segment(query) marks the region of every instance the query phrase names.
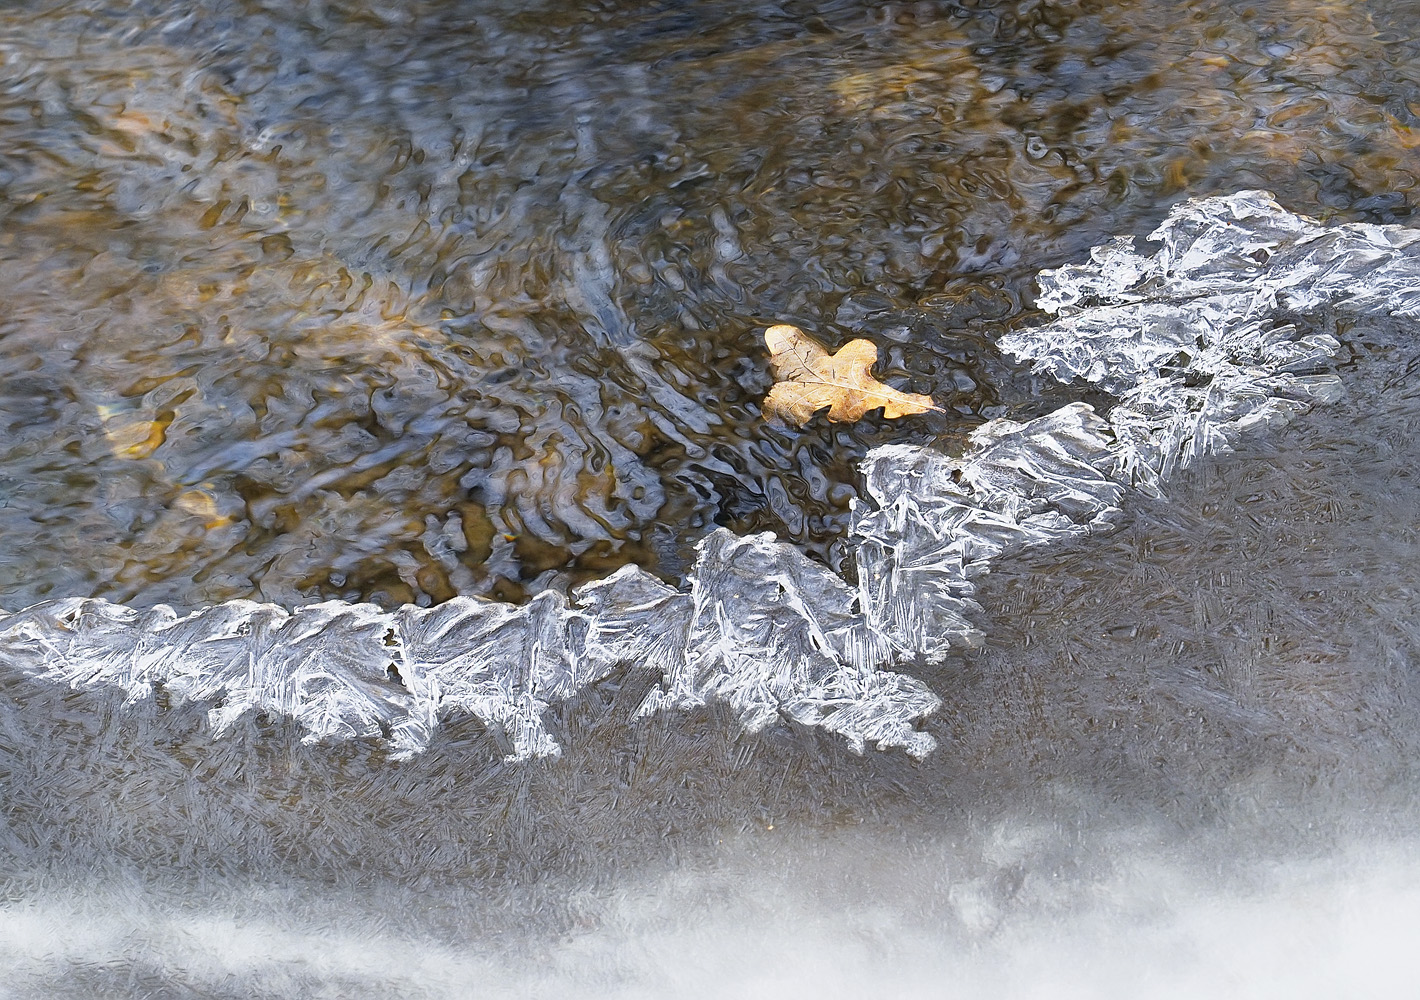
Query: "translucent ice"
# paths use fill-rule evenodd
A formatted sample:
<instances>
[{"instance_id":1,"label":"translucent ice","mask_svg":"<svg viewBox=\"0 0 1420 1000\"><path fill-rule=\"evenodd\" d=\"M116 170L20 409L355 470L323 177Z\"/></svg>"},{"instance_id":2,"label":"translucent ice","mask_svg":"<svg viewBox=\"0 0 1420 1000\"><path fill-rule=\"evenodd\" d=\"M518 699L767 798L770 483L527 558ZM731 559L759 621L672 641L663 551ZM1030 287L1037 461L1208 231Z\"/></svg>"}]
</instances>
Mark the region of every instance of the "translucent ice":
<instances>
[{"instance_id":1,"label":"translucent ice","mask_svg":"<svg viewBox=\"0 0 1420 1000\"><path fill-rule=\"evenodd\" d=\"M232 601L179 618L164 605L144 613L99 599L50 601L0 619L0 651L8 662L29 674L79 687L118 686L133 700L151 697L160 684L171 698L209 702L209 721L218 733L249 711L275 713L299 721L310 739L382 737L398 756L422 750L441 715L463 711L484 722L512 759L558 755L561 749L542 721L545 709L628 663L653 668L664 679L643 704L643 713L726 701L752 731L783 717L838 733L859 749L869 742L926 754L934 743L912 725L940 702L920 681L877 669L887 656L887 645L856 612L853 593L842 580L769 534L742 538L722 529L706 537L688 592L677 591L632 566L577 591L573 602L547 591L521 607L464 596L430 609L325 602L289 612L274 605Z\"/></svg>"},{"instance_id":2,"label":"translucent ice","mask_svg":"<svg viewBox=\"0 0 1420 1000\"><path fill-rule=\"evenodd\" d=\"M1130 483L1153 493L1174 468L1204 454L1227 450L1235 433L1289 419L1312 401L1334 399L1342 391L1337 377L1319 372L1340 345L1328 335L1299 336L1284 316L1329 306L1348 311L1414 315L1420 262L1413 250L1420 233L1406 229L1355 224L1330 228L1284 210L1265 192L1247 191L1230 196L1191 201L1177 207L1150 238L1163 244L1151 258L1137 254L1130 239L1093 250L1091 263L1041 273L1039 305L1061 317L1049 325L1006 335L1002 350L1033 362L1034 370L1064 381L1077 378L1095 383L1121 399L1108 418L1116 440L1117 472Z\"/></svg>"},{"instance_id":3,"label":"translucent ice","mask_svg":"<svg viewBox=\"0 0 1420 1000\"><path fill-rule=\"evenodd\" d=\"M866 489L876 509L859 506L855 519L860 597L871 629L884 635L899 652L941 660L953 644L975 644L979 637L969 620L975 579L999 556L1091 530L1113 513L1124 488L1104 474L1115 462L1105 423L1086 404L1074 404L1024 424L999 419L982 426L972 437L973 448L959 460L923 447L891 446L873 450L864 466Z\"/></svg>"},{"instance_id":4,"label":"translucent ice","mask_svg":"<svg viewBox=\"0 0 1420 1000\"><path fill-rule=\"evenodd\" d=\"M691 619L684 651L643 706L643 713L666 707L690 707L714 698L730 704L750 731L761 729L783 716L806 725L820 725L845 737L858 750L870 741L880 746L903 746L912 754L924 754L934 747L931 737L913 730L912 721L933 711L940 702L919 680L876 669L890 652L881 633L857 612L854 592L838 577L767 533L742 538L720 528L705 539L691 585Z\"/></svg>"}]
</instances>

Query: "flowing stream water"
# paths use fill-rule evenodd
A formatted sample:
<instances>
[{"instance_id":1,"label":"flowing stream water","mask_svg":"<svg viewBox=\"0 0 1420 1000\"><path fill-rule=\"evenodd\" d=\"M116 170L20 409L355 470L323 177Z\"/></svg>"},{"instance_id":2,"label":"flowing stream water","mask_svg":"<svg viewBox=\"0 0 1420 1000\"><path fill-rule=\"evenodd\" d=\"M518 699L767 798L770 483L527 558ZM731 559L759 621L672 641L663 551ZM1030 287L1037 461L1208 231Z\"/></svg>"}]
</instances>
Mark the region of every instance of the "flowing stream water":
<instances>
[{"instance_id":1,"label":"flowing stream water","mask_svg":"<svg viewBox=\"0 0 1420 1000\"><path fill-rule=\"evenodd\" d=\"M635 566L679 586L713 529L773 533L851 584L859 571L848 526L870 448L904 443L960 455L983 422L1112 401L1099 385L1060 382L999 349L1003 337L1042 325L1036 278L1118 235L1147 235L1183 200L1256 188L1325 223L1411 224L1420 196L1420 41L1403 2L887 2L364 0L35 1L0 7L0 608L77 596L189 611L244 598L294 608L326 599L434 607L465 595L518 604ZM1319 315L1296 321L1336 340L1347 398L1260 433L1132 501L1112 533L1021 556L980 582L980 646L902 665L943 701L922 726L938 746L927 758L852 748L790 721L748 734L724 705L638 719L649 681L630 666L553 708L561 759L508 763L477 720L452 718L412 760L365 740L308 744L288 720L251 714L218 739L202 705L45 684L0 664L0 958L16 996L242 996L351 995L844 996L883 989L934 996L1366 994L1400 982L1391 928L1420 924L1420 870L1412 860L1420 629L1413 323ZM937 399L941 413L796 428L760 416L770 377L762 333L773 322L797 323L833 347L860 336L879 345L878 378Z\"/></svg>"}]
</instances>

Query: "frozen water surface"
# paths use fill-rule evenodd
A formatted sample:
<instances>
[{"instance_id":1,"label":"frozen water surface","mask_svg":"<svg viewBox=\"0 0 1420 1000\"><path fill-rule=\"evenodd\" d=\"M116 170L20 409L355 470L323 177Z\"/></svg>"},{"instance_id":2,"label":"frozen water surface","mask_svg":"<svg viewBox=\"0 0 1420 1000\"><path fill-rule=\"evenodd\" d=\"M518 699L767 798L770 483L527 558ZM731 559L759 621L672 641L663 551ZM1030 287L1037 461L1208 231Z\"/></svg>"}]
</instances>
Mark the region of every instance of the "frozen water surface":
<instances>
[{"instance_id":1,"label":"frozen water surface","mask_svg":"<svg viewBox=\"0 0 1420 1000\"><path fill-rule=\"evenodd\" d=\"M0 947L20 995L492 995L580 991L609 996L856 995L876 989L969 995L1229 995L1317 996L1396 989L1396 963L1420 914L1410 823L1420 724L1415 721L1420 414L1413 388L1412 233L1396 228L1318 225L1251 192L1186 203L1169 216L1148 256L1118 242L1041 280L1053 321L1006 336L1003 345L1055 377L1101 383L1119 402L1100 413L1077 402L1035 419L984 424L961 454L898 444L871 453L856 521L854 586L773 537L712 531L682 589L628 566L566 598L549 592L522 606L461 598L427 610L329 602L297 609L233 602L182 617L78 598L44 604L4 619L7 698L0 717L8 806L0 841L12 873Z\"/></svg>"},{"instance_id":2,"label":"frozen water surface","mask_svg":"<svg viewBox=\"0 0 1420 1000\"><path fill-rule=\"evenodd\" d=\"M0 9L0 997L987 997L1406 996L1420 912L1415 761L1420 758L1420 413L1415 388L1420 57L1412 5L1386 0L697 0L134 0L29 0ZM766 325L793 322L832 347L863 336L880 348L876 377L941 406L918 418L785 427L763 420Z\"/></svg>"},{"instance_id":3,"label":"frozen water surface","mask_svg":"<svg viewBox=\"0 0 1420 1000\"><path fill-rule=\"evenodd\" d=\"M464 712L486 724L514 760L561 753L544 719L551 702L569 698L621 667L644 668L661 676L640 711L677 710L722 700L750 732L784 719L840 734L853 746L901 747L920 757L936 744L913 726L940 703L918 679L884 668L899 657L941 662L953 648L982 640L973 619L977 581L1002 556L1111 527L1129 487L1155 496L1175 470L1211 453L1229 451L1241 433L1284 422L1313 403L1338 399L1343 382L1325 369L1341 348L1336 336L1299 327L1285 318L1328 311L1407 318L1415 313L1420 233L1360 224L1330 228L1287 212L1261 191L1185 203L1151 236L1163 245L1147 258L1121 240L1094 251L1092 263L1043 275L1042 304L1060 317L1053 323L1005 336L1001 346L1056 379L1096 382L1121 401L1102 416L1081 402L1025 423L997 419L973 431L967 452L956 457L921 447L885 446L870 452L864 471L868 499L854 516L857 590L769 534L740 539L719 528L704 539L687 587L678 592L631 566L567 599L547 591L521 607L462 597L428 610L325 602L293 610L239 601L179 617L164 605L142 613L99 600L61 599L0 619L0 651L27 673L78 687L117 685L132 702L163 686L171 699L206 701L215 734L249 711L289 716L313 739L362 737L385 739L399 757L422 749L441 716Z\"/></svg>"}]
</instances>

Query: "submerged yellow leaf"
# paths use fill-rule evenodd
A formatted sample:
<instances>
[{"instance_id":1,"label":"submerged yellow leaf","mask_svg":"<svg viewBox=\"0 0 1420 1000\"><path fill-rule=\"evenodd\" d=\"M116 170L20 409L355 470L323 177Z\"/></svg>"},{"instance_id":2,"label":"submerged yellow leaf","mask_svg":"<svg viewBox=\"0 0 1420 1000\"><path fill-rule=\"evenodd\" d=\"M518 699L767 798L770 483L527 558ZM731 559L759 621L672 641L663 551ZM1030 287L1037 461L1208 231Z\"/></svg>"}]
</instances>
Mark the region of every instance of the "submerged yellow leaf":
<instances>
[{"instance_id":1,"label":"submerged yellow leaf","mask_svg":"<svg viewBox=\"0 0 1420 1000\"><path fill-rule=\"evenodd\" d=\"M103 433L116 457L140 459L146 458L165 442L166 430L172 416L155 421L124 419L118 407L107 405L99 405L97 410L103 425Z\"/></svg>"},{"instance_id":2,"label":"submerged yellow leaf","mask_svg":"<svg viewBox=\"0 0 1420 1000\"><path fill-rule=\"evenodd\" d=\"M829 406L828 420L839 422L856 421L870 410L882 408L887 419L938 409L929 396L900 392L871 377L870 368L877 360L877 347L868 340L855 339L831 356L823 346L793 325L775 325L765 331L765 342L771 354L770 362L777 380L766 398L763 409L766 416L780 416L802 425L819 409Z\"/></svg>"},{"instance_id":3,"label":"submerged yellow leaf","mask_svg":"<svg viewBox=\"0 0 1420 1000\"><path fill-rule=\"evenodd\" d=\"M194 489L183 492L171 503L173 507L197 518L203 522L206 529L212 530L234 523L232 517L220 513L216 498L204 489Z\"/></svg>"}]
</instances>

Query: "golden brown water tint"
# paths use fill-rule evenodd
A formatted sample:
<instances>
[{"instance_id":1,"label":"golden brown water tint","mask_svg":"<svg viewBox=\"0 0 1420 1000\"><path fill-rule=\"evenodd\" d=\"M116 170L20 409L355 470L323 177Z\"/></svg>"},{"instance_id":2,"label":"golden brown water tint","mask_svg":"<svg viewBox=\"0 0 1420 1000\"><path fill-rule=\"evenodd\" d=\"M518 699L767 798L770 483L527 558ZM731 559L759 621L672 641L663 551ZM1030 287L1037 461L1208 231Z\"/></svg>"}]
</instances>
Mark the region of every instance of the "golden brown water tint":
<instances>
[{"instance_id":1,"label":"golden brown water tint","mask_svg":"<svg viewBox=\"0 0 1420 1000\"><path fill-rule=\"evenodd\" d=\"M781 533L837 567L856 460L874 443L954 434L1000 407L1031 408L1036 385L991 352L996 333L1028 314L1031 276L1118 232L1139 232L1181 197L1265 186L1296 211L1388 222L1410 218L1420 162L1420 55L1401 16L1383 5L1308 3L375 3L208 0L189 4L29 3L0 11L0 540L0 603L12 608L49 596L87 595L188 606L248 596L293 603L324 596L430 603L463 591L515 599L632 561L673 578L710 524ZM878 374L903 390L931 394L948 414L789 430L759 419L770 377L761 331L775 319L799 324L833 347L865 335L883 350Z\"/></svg>"}]
</instances>

